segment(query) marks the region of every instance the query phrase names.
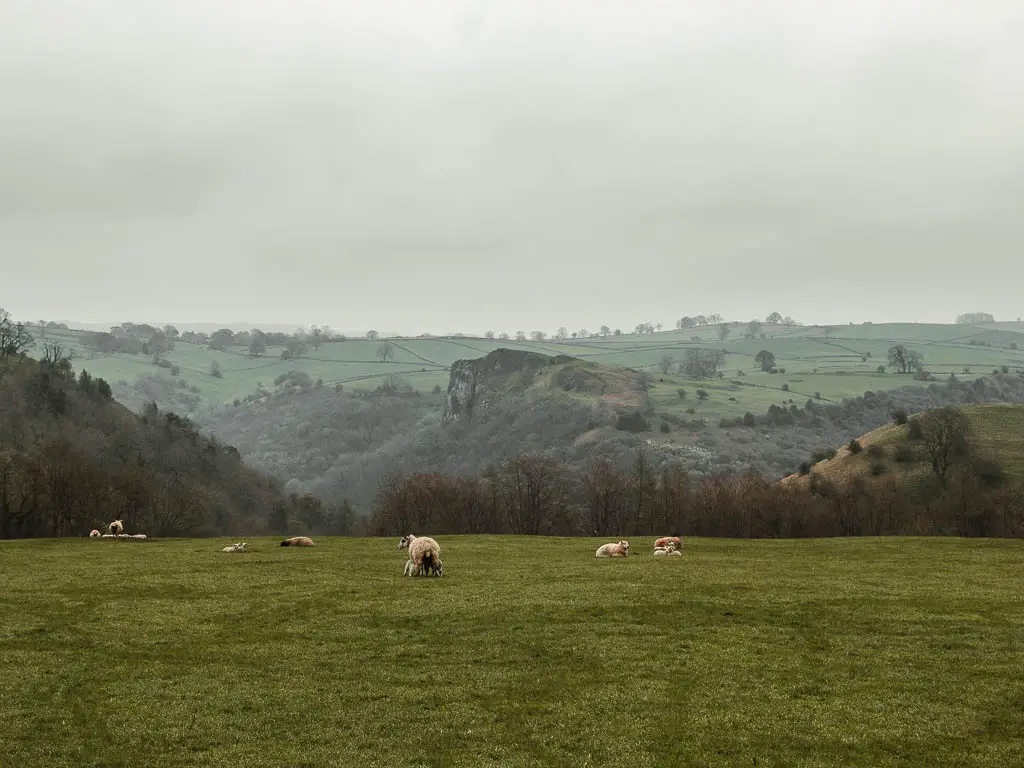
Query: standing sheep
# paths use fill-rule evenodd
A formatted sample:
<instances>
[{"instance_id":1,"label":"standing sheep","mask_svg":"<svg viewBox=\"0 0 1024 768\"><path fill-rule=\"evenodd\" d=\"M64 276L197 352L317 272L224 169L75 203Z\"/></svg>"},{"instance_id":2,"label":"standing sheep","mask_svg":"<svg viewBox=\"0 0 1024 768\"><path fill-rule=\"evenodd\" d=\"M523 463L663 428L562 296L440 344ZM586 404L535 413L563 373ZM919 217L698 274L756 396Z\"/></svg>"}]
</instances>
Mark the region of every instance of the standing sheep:
<instances>
[{"instance_id":1,"label":"standing sheep","mask_svg":"<svg viewBox=\"0 0 1024 768\"><path fill-rule=\"evenodd\" d=\"M122 520L115 520L110 523L108 527L108 532L114 536L118 536L123 533L124 526Z\"/></svg>"},{"instance_id":2,"label":"standing sheep","mask_svg":"<svg viewBox=\"0 0 1024 768\"><path fill-rule=\"evenodd\" d=\"M440 557L440 548L437 542L429 537L418 537L412 534L400 538L398 549L409 548L409 560L406 565L405 575L426 575L431 572L442 577L443 569Z\"/></svg>"},{"instance_id":3,"label":"standing sheep","mask_svg":"<svg viewBox=\"0 0 1024 768\"><path fill-rule=\"evenodd\" d=\"M616 543L608 543L601 546L596 550L595 556L599 558L616 557L627 557L629 553L629 541L621 540Z\"/></svg>"}]
</instances>

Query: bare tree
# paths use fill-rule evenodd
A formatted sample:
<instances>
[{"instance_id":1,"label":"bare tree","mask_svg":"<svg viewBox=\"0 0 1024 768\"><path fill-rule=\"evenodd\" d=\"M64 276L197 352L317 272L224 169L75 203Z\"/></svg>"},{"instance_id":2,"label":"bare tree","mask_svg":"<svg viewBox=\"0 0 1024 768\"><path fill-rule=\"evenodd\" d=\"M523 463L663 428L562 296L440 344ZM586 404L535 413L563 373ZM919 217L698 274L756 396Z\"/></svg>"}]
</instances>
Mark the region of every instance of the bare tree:
<instances>
[{"instance_id":1,"label":"bare tree","mask_svg":"<svg viewBox=\"0 0 1024 768\"><path fill-rule=\"evenodd\" d=\"M601 337L607 337L611 332L610 328L606 325L602 325L599 330Z\"/></svg>"},{"instance_id":2,"label":"bare tree","mask_svg":"<svg viewBox=\"0 0 1024 768\"><path fill-rule=\"evenodd\" d=\"M531 332L530 336L532 340L537 341L543 341L546 337L546 333L542 331L537 330Z\"/></svg>"},{"instance_id":3,"label":"bare tree","mask_svg":"<svg viewBox=\"0 0 1024 768\"><path fill-rule=\"evenodd\" d=\"M366 332L365 336L367 340L377 340L380 338L379 331L372 329Z\"/></svg>"},{"instance_id":4,"label":"bare tree","mask_svg":"<svg viewBox=\"0 0 1024 768\"><path fill-rule=\"evenodd\" d=\"M590 533L595 536L605 536L624 532L624 523L630 507L630 492L628 480L621 475L607 459L599 459L582 477L584 503L588 514Z\"/></svg>"},{"instance_id":5,"label":"bare tree","mask_svg":"<svg viewBox=\"0 0 1024 768\"><path fill-rule=\"evenodd\" d=\"M926 412L917 417L923 449L933 471L945 486L949 471L956 458L968 455L969 422L961 410L954 407L945 407Z\"/></svg>"},{"instance_id":6,"label":"bare tree","mask_svg":"<svg viewBox=\"0 0 1024 768\"><path fill-rule=\"evenodd\" d=\"M717 326L717 334L720 340L724 341L729 335L731 330L728 324L722 323Z\"/></svg>"},{"instance_id":7,"label":"bare tree","mask_svg":"<svg viewBox=\"0 0 1024 768\"><path fill-rule=\"evenodd\" d=\"M0 358L5 358L23 355L33 346L34 340L27 327L22 323L13 321L10 314L7 310L0 308Z\"/></svg>"},{"instance_id":8,"label":"bare tree","mask_svg":"<svg viewBox=\"0 0 1024 768\"><path fill-rule=\"evenodd\" d=\"M493 340L495 337L495 332L491 330L489 330L484 333L484 338Z\"/></svg>"},{"instance_id":9,"label":"bare tree","mask_svg":"<svg viewBox=\"0 0 1024 768\"><path fill-rule=\"evenodd\" d=\"M552 528L554 523L566 513L567 484L562 467L556 460L537 456L520 456L509 461L500 477L499 492L510 531L519 535L536 535Z\"/></svg>"},{"instance_id":10,"label":"bare tree","mask_svg":"<svg viewBox=\"0 0 1024 768\"><path fill-rule=\"evenodd\" d=\"M673 355L665 355L659 360L658 367L662 374L667 374L670 370L674 361Z\"/></svg>"},{"instance_id":11,"label":"bare tree","mask_svg":"<svg viewBox=\"0 0 1024 768\"><path fill-rule=\"evenodd\" d=\"M394 347L390 344L382 344L377 347L376 355L384 364L394 357Z\"/></svg>"}]
</instances>

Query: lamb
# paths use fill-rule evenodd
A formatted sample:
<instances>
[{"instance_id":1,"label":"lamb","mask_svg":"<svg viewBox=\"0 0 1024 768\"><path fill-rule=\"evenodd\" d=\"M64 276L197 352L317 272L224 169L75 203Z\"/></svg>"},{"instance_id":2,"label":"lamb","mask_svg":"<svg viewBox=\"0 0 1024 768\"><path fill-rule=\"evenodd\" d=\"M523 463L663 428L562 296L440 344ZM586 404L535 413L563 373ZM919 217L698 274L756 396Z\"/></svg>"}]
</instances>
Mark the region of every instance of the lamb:
<instances>
[{"instance_id":1,"label":"lamb","mask_svg":"<svg viewBox=\"0 0 1024 768\"><path fill-rule=\"evenodd\" d=\"M132 537L130 538L137 540L143 540L147 538L147 534L135 534L130 536Z\"/></svg>"},{"instance_id":2,"label":"lamb","mask_svg":"<svg viewBox=\"0 0 1024 768\"><path fill-rule=\"evenodd\" d=\"M100 531L96 529L94 529L90 531L89 536L91 538L99 538L101 535Z\"/></svg>"},{"instance_id":3,"label":"lamb","mask_svg":"<svg viewBox=\"0 0 1024 768\"><path fill-rule=\"evenodd\" d=\"M236 552L241 552L246 551L247 547L247 543L243 542L237 543L223 548L221 551L225 553Z\"/></svg>"},{"instance_id":4,"label":"lamb","mask_svg":"<svg viewBox=\"0 0 1024 768\"><path fill-rule=\"evenodd\" d=\"M654 556L665 556L678 554L682 555L677 550L675 542L670 541L664 546L655 546L653 553Z\"/></svg>"},{"instance_id":5,"label":"lamb","mask_svg":"<svg viewBox=\"0 0 1024 768\"><path fill-rule=\"evenodd\" d=\"M301 546L305 547L314 546L314 542L310 537L297 536L286 539L281 542L280 546Z\"/></svg>"},{"instance_id":6,"label":"lamb","mask_svg":"<svg viewBox=\"0 0 1024 768\"><path fill-rule=\"evenodd\" d=\"M616 543L608 543L601 546L596 550L595 556L599 558L616 557L627 557L629 553L629 541L621 540Z\"/></svg>"},{"instance_id":7,"label":"lamb","mask_svg":"<svg viewBox=\"0 0 1024 768\"><path fill-rule=\"evenodd\" d=\"M118 536L123 533L124 526L122 520L115 520L108 525L108 532L114 536Z\"/></svg>"},{"instance_id":8,"label":"lamb","mask_svg":"<svg viewBox=\"0 0 1024 768\"><path fill-rule=\"evenodd\" d=\"M400 539L398 549L409 548L409 559L405 568L405 575L425 575L432 573L442 577L443 567L440 558L440 548L437 542L429 537L418 537L412 534L408 534Z\"/></svg>"},{"instance_id":9,"label":"lamb","mask_svg":"<svg viewBox=\"0 0 1024 768\"><path fill-rule=\"evenodd\" d=\"M677 535L668 537L663 537L656 540L654 544L656 548L664 547L669 543L675 544L677 548L682 548L682 539Z\"/></svg>"}]
</instances>

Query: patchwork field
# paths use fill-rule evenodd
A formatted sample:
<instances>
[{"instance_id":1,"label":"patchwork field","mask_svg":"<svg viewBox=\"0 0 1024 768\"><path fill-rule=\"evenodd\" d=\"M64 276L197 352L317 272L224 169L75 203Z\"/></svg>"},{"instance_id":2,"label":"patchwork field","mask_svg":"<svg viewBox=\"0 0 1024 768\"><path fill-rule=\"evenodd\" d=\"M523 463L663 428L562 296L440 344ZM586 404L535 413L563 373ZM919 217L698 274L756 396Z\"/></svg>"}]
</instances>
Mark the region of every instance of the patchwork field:
<instances>
[{"instance_id":1,"label":"patchwork field","mask_svg":"<svg viewBox=\"0 0 1024 768\"><path fill-rule=\"evenodd\" d=\"M0 542L5 589L0 596L0 766L94 766L1010 766L1024 754L1024 604L1020 591L1024 543L994 540L890 539L771 541L687 540L684 558L650 558L650 539L631 542L639 558L595 560L595 540L473 536L440 538L447 573L443 579L402 579L403 554L392 539L320 539L313 549L280 548L276 539L251 539L248 554L221 554L225 539L130 542L77 540Z\"/></svg>"},{"instance_id":2,"label":"patchwork field","mask_svg":"<svg viewBox=\"0 0 1024 768\"><path fill-rule=\"evenodd\" d=\"M82 332L49 330L46 340L57 341L76 354L75 365L110 381L120 399L160 397L138 382L140 376L160 375L173 385L192 392L190 410L227 403L255 392L260 387L273 391L275 378L290 371L304 372L314 381L351 388L375 388L394 375L420 392L448 386L448 368L455 360L480 357L501 346L550 354L565 354L596 362L627 366L649 371L658 377L652 397L659 411L714 419L764 412L770 404L818 398L827 402L913 383L910 377L877 370L886 364L888 348L901 343L923 356L926 369L941 379L952 373L968 379L1007 367L1010 371L1024 367L1024 326L1012 322L983 326L907 324L871 324L844 326L763 326L767 340L743 340L743 324L732 325L729 337L720 341L716 327L577 340L534 342L499 341L480 338L400 338L381 341L354 340L326 343L296 359L281 359L282 348L270 347L261 357L250 357L242 346L219 352L179 341L165 359L175 366L176 376L144 355L98 354L82 346ZM676 365L694 348L724 350L724 380L698 381L674 374ZM774 355L780 373L763 373L754 359L762 349ZM385 363L377 359L377 349L383 342L393 346L394 356ZM223 371L220 379L209 374L214 361ZM670 357L669 374L660 373L665 359ZM697 388L707 391L707 399L698 399ZM678 389L688 389L686 397L680 399Z\"/></svg>"}]
</instances>

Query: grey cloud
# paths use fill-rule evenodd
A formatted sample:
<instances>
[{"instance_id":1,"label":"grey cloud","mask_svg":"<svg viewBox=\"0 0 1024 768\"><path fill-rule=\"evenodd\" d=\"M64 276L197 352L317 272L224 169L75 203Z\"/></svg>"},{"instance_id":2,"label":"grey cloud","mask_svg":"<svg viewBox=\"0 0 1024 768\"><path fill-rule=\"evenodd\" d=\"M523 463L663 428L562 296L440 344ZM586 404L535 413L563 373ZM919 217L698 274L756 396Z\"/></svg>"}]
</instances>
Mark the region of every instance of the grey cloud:
<instances>
[{"instance_id":1,"label":"grey cloud","mask_svg":"<svg viewBox=\"0 0 1024 768\"><path fill-rule=\"evenodd\" d=\"M985 270L1003 269L1024 240L1019 165L1024 144L1024 55L1018 51L1024 11L1014 2L786 3L481 2L337 4L262 0L227 13L208 3L100 0L84 5L8 1L0 11L0 87L12 107L0 127L0 250L30 254L10 275L15 311L98 317L263 317L269 321L424 330L613 325L715 310L740 318L777 309L811 321L947 319L970 303L1008 317L1020 314L1013 297L992 287ZM78 260L104 264L73 288L41 290L45 262ZM141 301L140 253L156 263L178 265ZM974 269L953 278L932 276L937 262L968 259ZM226 293L198 283L204 281L248 281L248 290ZM932 297L909 298L898 286L913 279L930 288Z\"/></svg>"}]
</instances>

